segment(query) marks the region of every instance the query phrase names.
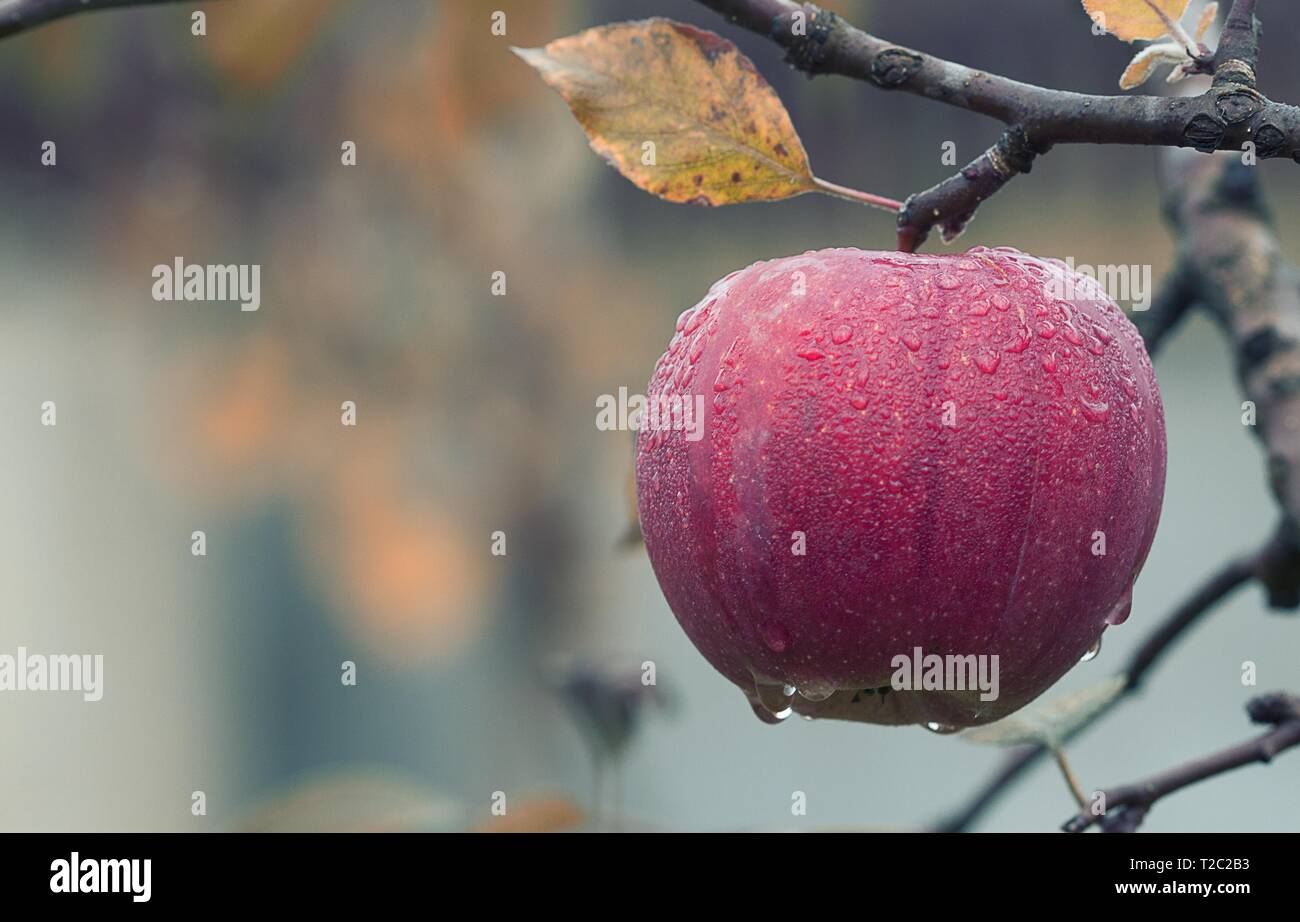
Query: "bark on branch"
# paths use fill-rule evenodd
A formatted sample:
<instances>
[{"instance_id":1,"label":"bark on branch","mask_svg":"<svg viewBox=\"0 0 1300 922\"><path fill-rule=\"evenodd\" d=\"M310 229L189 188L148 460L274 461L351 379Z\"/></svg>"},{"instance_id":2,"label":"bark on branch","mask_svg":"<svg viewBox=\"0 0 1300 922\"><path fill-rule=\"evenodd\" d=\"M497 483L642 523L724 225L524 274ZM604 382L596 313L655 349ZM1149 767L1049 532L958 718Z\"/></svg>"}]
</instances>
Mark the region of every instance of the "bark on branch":
<instances>
[{"instance_id":1,"label":"bark on branch","mask_svg":"<svg viewBox=\"0 0 1300 922\"><path fill-rule=\"evenodd\" d=\"M1289 157L1300 161L1300 108L1266 99L1254 86L1259 31L1252 0L1238 0L1230 13L1218 51L1205 65L1216 74L1212 88L1198 97L1096 96L1044 88L960 65L896 45L855 28L834 13L790 0L699 0L703 4L785 48L790 64L810 75L829 73L860 79L882 89L901 91L992 117L1008 125L1008 131L995 146L948 181L910 198L899 216L899 248L912 251L937 226L947 235L963 227L979 204L1018 174L1028 172L1035 157L1062 143L1126 144L1193 148L1200 151L1239 150L1252 141L1260 158Z\"/></svg>"},{"instance_id":2,"label":"bark on branch","mask_svg":"<svg viewBox=\"0 0 1300 922\"><path fill-rule=\"evenodd\" d=\"M1290 542L1279 542L1263 576L1273 608L1293 608L1300 604L1300 557L1296 523L1300 522L1300 275L1282 254L1254 167L1244 165L1240 157L1221 155L1213 158L1171 154L1165 160L1161 183L1166 214L1177 238L1178 250L1173 277L1187 307L1193 303L1207 310L1221 326L1235 353L1238 375L1244 397L1254 405L1254 432L1266 447L1271 487L1283 515L1282 536ZM1179 318L1177 311L1143 321L1143 332L1160 338Z\"/></svg>"}]
</instances>

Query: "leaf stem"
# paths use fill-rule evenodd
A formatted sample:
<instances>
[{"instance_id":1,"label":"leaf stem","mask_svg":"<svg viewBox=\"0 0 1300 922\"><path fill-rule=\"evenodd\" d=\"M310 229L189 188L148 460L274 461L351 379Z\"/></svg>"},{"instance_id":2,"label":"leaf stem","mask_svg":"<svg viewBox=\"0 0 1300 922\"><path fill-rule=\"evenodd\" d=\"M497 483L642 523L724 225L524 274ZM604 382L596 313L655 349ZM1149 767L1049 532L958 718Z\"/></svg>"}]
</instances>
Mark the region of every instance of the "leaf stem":
<instances>
[{"instance_id":1,"label":"leaf stem","mask_svg":"<svg viewBox=\"0 0 1300 922\"><path fill-rule=\"evenodd\" d=\"M1051 752L1059 767L1081 811L1086 811L1088 807L1087 798L1082 789L1067 760L1063 750L1059 745L1052 745Z\"/></svg>"},{"instance_id":2,"label":"leaf stem","mask_svg":"<svg viewBox=\"0 0 1300 922\"><path fill-rule=\"evenodd\" d=\"M901 202L881 196L856 190L823 180L815 176L811 179L819 191L832 196L864 204L873 207L897 213L904 207Z\"/></svg>"}]
</instances>

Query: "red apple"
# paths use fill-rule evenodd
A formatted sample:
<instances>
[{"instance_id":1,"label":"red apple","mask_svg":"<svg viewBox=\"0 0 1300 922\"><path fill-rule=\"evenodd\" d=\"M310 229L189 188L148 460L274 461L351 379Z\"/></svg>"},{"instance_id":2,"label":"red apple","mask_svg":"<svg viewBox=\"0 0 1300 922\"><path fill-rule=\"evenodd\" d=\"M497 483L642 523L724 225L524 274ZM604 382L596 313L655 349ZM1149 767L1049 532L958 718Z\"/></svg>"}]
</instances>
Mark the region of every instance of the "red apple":
<instances>
[{"instance_id":1,"label":"red apple","mask_svg":"<svg viewBox=\"0 0 1300 922\"><path fill-rule=\"evenodd\" d=\"M1153 370L1137 330L1091 278L1009 248L975 248L964 254L937 256L835 249L757 263L726 277L681 318L648 386L647 404L665 411L640 423L636 468L640 520L651 562L668 603L690 639L716 669L742 689L761 716L799 714L948 729L990 722L1016 710L1043 692L1098 644L1103 630L1127 617L1133 584L1154 538L1163 494L1166 448L1162 406ZM918 647L923 656L998 658L997 697L977 688L900 688L901 657L912 661Z\"/></svg>"}]
</instances>

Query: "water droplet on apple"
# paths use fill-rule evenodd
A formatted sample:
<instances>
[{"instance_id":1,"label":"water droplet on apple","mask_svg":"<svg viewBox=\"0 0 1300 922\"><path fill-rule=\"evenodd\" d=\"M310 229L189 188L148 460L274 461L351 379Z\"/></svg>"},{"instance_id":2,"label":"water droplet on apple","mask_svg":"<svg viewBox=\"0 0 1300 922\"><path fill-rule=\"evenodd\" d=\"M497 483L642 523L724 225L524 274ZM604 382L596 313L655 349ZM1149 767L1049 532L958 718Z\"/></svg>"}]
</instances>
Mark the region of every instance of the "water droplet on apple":
<instances>
[{"instance_id":1,"label":"water droplet on apple","mask_svg":"<svg viewBox=\"0 0 1300 922\"><path fill-rule=\"evenodd\" d=\"M819 702L824 701L831 697L838 688L834 683L815 680L810 680L797 687L798 694L805 699L812 702Z\"/></svg>"},{"instance_id":2,"label":"water droplet on apple","mask_svg":"<svg viewBox=\"0 0 1300 922\"><path fill-rule=\"evenodd\" d=\"M705 312L700 309L693 309L686 318L682 332L688 336L696 331L705 318Z\"/></svg>"},{"instance_id":3,"label":"water droplet on apple","mask_svg":"<svg viewBox=\"0 0 1300 922\"><path fill-rule=\"evenodd\" d=\"M959 732L960 728L955 726L943 724L936 721L930 721L925 724L926 729L934 733L942 735L947 735Z\"/></svg>"},{"instance_id":4,"label":"water droplet on apple","mask_svg":"<svg viewBox=\"0 0 1300 922\"><path fill-rule=\"evenodd\" d=\"M1014 354L1019 354L1024 352L1029 346L1032 340L1031 335L1027 327L1022 326L1018 328L1016 333L1012 340L1006 345L1006 350Z\"/></svg>"},{"instance_id":5,"label":"water droplet on apple","mask_svg":"<svg viewBox=\"0 0 1300 922\"><path fill-rule=\"evenodd\" d=\"M791 714L791 705L794 694L794 688L787 685L760 680L756 678L753 697L750 702L755 704L756 711L761 708L762 712L778 721L783 720Z\"/></svg>"},{"instance_id":6,"label":"water droplet on apple","mask_svg":"<svg viewBox=\"0 0 1300 922\"><path fill-rule=\"evenodd\" d=\"M1109 414L1109 407L1106 403L1100 402L1093 402L1080 398L1080 403L1084 416L1089 420L1093 422L1104 422L1107 418Z\"/></svg>"},{"instance_id":7,"label":"water droplet on apple","mask_svg":"<svg viewBox=\"0 0 1300 922\"><path fill-rule=\"evenodd\" d=\"M776 621L764 622L759 625L759 632L766 646L775 653L784 653L789 646L790 638L789 632L784 625Z\"/></svg>"},{"instance_id":8,"label":"water droplet on apple","mask_svg":"<svg viewBox=\"0 0 1300 922\"><path fill-rule=\"evenodd\" d=\"M763 722L770 725L779 724L789 717L793 709L787 709L778 713L772 713L759 702L750 700L751 707L756 716Z\"/></svg>"},{"instance_id":9,"label":"water droplet on apple","mask_svg":"<svg viewBox=\"0 0 1300 922\"><path fill-rule=\"evenodd\" d=\"M1102 644L1101 638L1099 638L1085 653L1079 662L1088 662L1096 658L1099 654L1101 650Z\"/></svg>"},{"instance_id":10,"label":"water droplet on apple","mask_svg":"<svg viewBox=\"0 0 1300 922\"><path fill-rule=\"evenodd\" d=\"M1123 594L1116 604L1106 616L1105 620L1107 624L1114 626L1120 625L1126 621L1131 613L1132 605L1132 590L1131 588Z\"/></svg>"}]
</instances>

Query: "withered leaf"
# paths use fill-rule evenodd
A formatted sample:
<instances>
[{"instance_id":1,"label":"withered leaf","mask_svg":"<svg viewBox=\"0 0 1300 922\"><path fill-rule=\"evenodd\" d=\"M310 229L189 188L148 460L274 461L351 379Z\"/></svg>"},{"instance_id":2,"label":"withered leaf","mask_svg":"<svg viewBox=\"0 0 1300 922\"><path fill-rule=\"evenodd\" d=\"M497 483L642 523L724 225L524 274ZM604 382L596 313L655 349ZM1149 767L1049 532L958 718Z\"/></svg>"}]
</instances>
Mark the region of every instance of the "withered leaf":
<instances>
[{"instance_id":1,"label":"withered leaf","mask_svg":"<svg viewBox=\"0 0 1300 922\"><path fill-rule=\"evenodd\" d=\"M660 18L599 26L534 49L513 49L562 96L588 135L592 147L638 187L671 202L717 205L778 200L818 189L805 150L778 95L734 44L709 31Z\"/></svg>"}]
</instances>

